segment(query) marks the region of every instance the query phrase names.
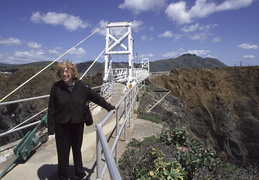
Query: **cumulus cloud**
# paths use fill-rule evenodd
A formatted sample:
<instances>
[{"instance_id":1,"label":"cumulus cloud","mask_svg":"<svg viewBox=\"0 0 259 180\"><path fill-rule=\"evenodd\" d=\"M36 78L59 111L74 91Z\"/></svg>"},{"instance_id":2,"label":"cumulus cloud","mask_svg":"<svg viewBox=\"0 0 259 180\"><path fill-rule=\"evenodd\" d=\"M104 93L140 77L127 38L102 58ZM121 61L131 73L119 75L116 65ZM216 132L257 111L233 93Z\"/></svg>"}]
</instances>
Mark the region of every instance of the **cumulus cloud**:
<instances>
[{"instance_id":1,"label":"cumulus cloud","mask_svg":"<svg viewBox=\"0 0 259 180\"><path fill-rule=\"evenodd\" d=\"M159 37L164 37L168 38L169 36L169 38L172 37L173 37L173 33L170 31L165 31L164 33L160 34L159 33Z\"/></svg>"},{"instance_id":2,"label":"cumulus cloud","mask_svg":"<svg viewBox=\"0 0 259 180\"><path fill-rule=\"evenodd\" d=\"M15 38L11 38L13 37L6 39L1 39L1 36L0 39L0 45L7 46L14 46L21 45L22 44L22 40Z\"/></svg>"},{"instance_id":3,"label":"cumulus cloud","mask_svg":"<svg viewBox=\"0 0 259 180\"><path fill-rule=\"evenodd\" d=\"M196 40L203 41L207 40L210 35L211 34L206 32L202 32L200 33L196 33L189 36L190 39L192 40Z\"/></svg>"},{"instance_id":4,"label":"cumulus cloud","mask_svg":"<svg viewBox=\"0 0 259 180\"><path fill-rule=\"evenodd\" d=\"M149 58L154 57L154 54L150 53L148 54L141 54L140 53L139 58Z\"/></svg>"},{"instance_id":5,"label":"cumulus cloud","mask_svg":"<svg viewBox=\"0 0 259 180\"><path fill-rule=\"evenodd\" d=\"M131 25L132 30L135 32L140 32L138 31L143 30L143 26L142 28L143 22L140 20L134 20Z\"/></svg>"},{"instance_id":6,"label":"cumulus cloud","mask_svg":"<svg viewBox=\"0 0 259 180\"><path fill-rule=\"evenodd\" d=\"M145 11L158 11L165 7L166 5L166 0L124 0L124 3L119 5L119 8L122 9L128 9L132 11L133 13L137 15L138 14Z\"/></svg>"},{"instance_id":7,"label":"cumulus cloud","mask_svg":"<svg viewBox=\"0 0 259 180\"><path fill-rule=\"evenodd\" d=\"M142 41L151 41L155 38L152 37L149 37L145 35L142 35L141 38Z\"/></svg>"},{"instance_id":8,"label":"cumulus cloud","mask_svg":"<svg viewBox=\"0 0 259 180\"><path fill-rule=\"evenodd\" d=\"M93 32L97 31L97 34L104 36L106 36L106 28L102 28L101 27L104 27L108 22L109 21L102 20L92 29L92 33ZM101 28L102 29L98 29L100 28Z\"/></svg>"},{"instance_id":9,"label":"cumulus cloud","mask_svg":"<svg viewBox=\"0 0 259 180\"><path fill-rule=\"evenodd\" d=\"M198 23L191 25L186 25L181 28L181 30L189 39L194 40L205 41L210 38L209 37L213 36L213 33L211 31L219 25L217 24L201 25ZM211 41L214 42L219 42L220 39L219 38L215 38Z\"/></svg>"},{"instance_id":10,"label":"cumulus cloud","mask_svg":"<svg viewBox=\"0 0 259 180\"><path fill-rule=\"evenodd\" d=\"M181 48L175 51L169 52L161 55L166 58L172 58L177 57L183 54L196 54L198 56L205 56L203 55L209 56L208 54L211 52L208 50L187 50L187 51Z\"/></svg>"},{"instance_id":11,"label":"cumulus cloud","mask_svg":"<svg viewBox=\"0 0 259 180\"><path fill-rule=\"evenodd\" d=\"M76 49L78 48L74 48L68 53L71 55L75 56L77 58L81 58L85 56L86 56L87 52L86 54L86 50L84 50L84 49L80 47L81 48Z\"/></svg>"},{"instance_id":12,"label":"cumulus cloud","mask_svg":"<svg viewBox=\"0 0 259 180\"><path fill-rule=\"evenodd\" d=\"M252 59L257 58L253 55L244 55L243 58L246 59Z\"/></svg>"},{"instance_id":13,"label":"cumulus cloud","mask_svg":"<svg viewBox=\"0 0 259 180\"><path fill-rule=\"evenodd\" d=\"M191 17L190 13L186 10L186 3L185 1L181 1L176 3L171 3L167 8L165 11L166 15L171 19L174 21L175 21L180 24L190 23L192 18Z\"/></svg>"},{"instance_id":14,"label":"cumulus cloud","mask_svg":"<svg viewBox=\"0 0 259 180\"><path fill-rule=\"evenodd\" d=\"M258 45L246 43L243 43L243 44L236 46L240 48L249 50L254 49L258 49Z\"/></svg>"},{"instance_id":15,"label":"cumulus cloud","mask_svg":"<svg viewBox=\"0 0 259 180\"><path fill-rule=\"evenodd\" d=\"M55 47L54 49L50 49L49 48L48 53L54 55L59 56L63 54L63 52L61 52L62 48L60 47Z\"/></svg>"},{"instance_id":16,"label":"cumulus cloud","mask_svg":"<svg viewBox=\"0 0 259 180\"><path fill-rule=\"evenodd\" d=\"M31 44L32 47L29 48L31 49L23 50L12 51L8 52L0 53L0 60L4 60L7 63L13 64L20 63L27 63L41 61L52 61L54 60L53 56L57 57L61 55L65 52L62 47L55 47L57 48L46 50L48 49L42 48L38 48L43 45L39 45L39 44L32 42L26 44ZM71 50L68 54L74 57L79 59L84 57L87 55L86 51L82 48L73 48L75 49Z\"/></svg>"},{"instance_id":17,"label":"cumulus cloud","mask_svg":"<svg viewBox=\"0 0 259 180\"><path fill-rule=\"evenodd\" d=\"M28 47L37 49L42 47L42 45L38 43L31 41L26 43L28 44L27 45Z\"/></svg>"},{"instance_id":18,"label":"cumulus cloud","mask_svg":"<svg viewBox=\"0 0 259 180\"><path fill-rule=\"evenodd\" d=\"M229 10L233 10L243 8L248 6L251 5L254 0L226 0L220 4L217 4L212 1L206 0L196 0L194 6L193 6L189 9L188 10L186 1L180 1L175 3L171 3L166 9L165 12L168 17L173 21L174 21L180 24L184 24L193 22L193 20L206 17L216 12Z\"/></svg>"},{"instance_id":19,"label":"cumulus cloud","mask_svg":"<svg viewBox=\"0 0 259 180\"><path fill-rule=\"evenodd\" d=\"M44 13L36 12L32 14L32 15L30 18L31 21L35 23L43 23L52 25L56 26L61 25L63 26L70 31L74 31L80 28L85 29L83 28L89 27L89 24L80 19L80 17L67 14L68 13L63 13L49 12L45 14Z\"/></svg>"},{"instance_id":20,"label":"cumulus cloud","mask_svg":"<svg viewBox=\"0 0 259 180\"><path fill-rule=\"evenodd\" d=\"M220 42L222 40L218 37L214 37L211 42L216 43L216 42Z\"/></svg>"},{"instance_id":21,"label":"cumulus cloud","mask_svg":"<svg viewBox=\"0 0 259 180\"><path fill-rule=\"evenodd\" d=\"M209 51L211 50L188 50L187 53L192 54L196 54L197 56L201 56L206 55L211 52Z\"/></svg>"},{"instance_id":22,"label":"cumulus cloud","mask_svg":"<svg viewBox=\"0 0 259 180\"><path fill-rule=\"evenodd\" d=\"M11 64L16 63L27 63L39 61L47 61L51 60L48 56L47 58L46 52L44 50L40 49L28 49L30 50L20 51L16 51L7 53L3 56L5 56L5 61Z\"/></svg>"},{"instance_id":23,"label":"cumulus cloud","mask_svg":"<svg viewBox=\"0 0 259 180\"><path fill-rule=\"evenodd\" d=\"M178 56L181 54L177 51L173 51L171 52L170 52L162 54L163 57L168 58L173 58Z\"/></svg>"},{"instance_id":24,"label":"cumulus cloud","mask_svg":"<svg viewBox=\"0 0 259 180\"><path fill-rule=\"evenodd\" d=\"M171 38L175 41L179 40L183 35L181 34L176 34L168 30L163 33L158 35L158 37L163 38Z\"/></svg>"},{"instance_id":25,"label":"cumulus cloud","mask_svg":"<svg viewBox=\"0 0 259 180\"><path fill-rule=\"evenodd\" d=\"M185 26L181 29L182 31L188 33L186 32L191 32L196 31L199 27L199 23L196 23L196 24L189 26Z\"/></svg>"},{"instance_id":26,"label":"cumulus cloud","mask_svg":"<svg viewBox=\"0 0 259 180\"><path fill-rule=\"evenodd\" d=\"M117 38L119 38L127 32L128 30L127 28L119 27L113 27L111 31L111 32L113 36L117 36ZM137 32L138 32L144 29L144 27L142 27L143 23L141 20L135 20L131 22L131 27L132 31ZM92 32L96 31L98 28L102 27L108 23L110 22L103 20L101 20L95 28L93 28ZM106 36L106 28L103 28L97 32L99 35Z\"/></svg>"}]
</instances>

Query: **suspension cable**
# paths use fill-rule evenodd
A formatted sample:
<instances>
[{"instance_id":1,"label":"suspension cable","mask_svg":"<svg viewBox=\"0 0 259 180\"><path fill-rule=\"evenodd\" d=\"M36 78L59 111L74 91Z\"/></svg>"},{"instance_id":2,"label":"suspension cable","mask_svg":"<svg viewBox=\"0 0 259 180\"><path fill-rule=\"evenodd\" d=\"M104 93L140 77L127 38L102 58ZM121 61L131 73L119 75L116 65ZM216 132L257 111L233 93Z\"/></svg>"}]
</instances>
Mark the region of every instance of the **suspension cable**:
<instances>
[{"instance_id":1,"label":"suspension cable","mask_svg":"<svg viewBox=\"0 0 259 180\"><path fill-rule=\"evenodd\" d=\"M7 95L0 100L1 103L4 100L19 89L26 84L31 80L34 78L46 69L57 61L62 57L68 53L76 47L82 43L94 34L104 27L107 24L102 25L100 28L97 29L88 36L75 45L64 53L54 60L49 64L41 70L38 72L33 76L19 86Z\"/></svg>"}]
</instances>

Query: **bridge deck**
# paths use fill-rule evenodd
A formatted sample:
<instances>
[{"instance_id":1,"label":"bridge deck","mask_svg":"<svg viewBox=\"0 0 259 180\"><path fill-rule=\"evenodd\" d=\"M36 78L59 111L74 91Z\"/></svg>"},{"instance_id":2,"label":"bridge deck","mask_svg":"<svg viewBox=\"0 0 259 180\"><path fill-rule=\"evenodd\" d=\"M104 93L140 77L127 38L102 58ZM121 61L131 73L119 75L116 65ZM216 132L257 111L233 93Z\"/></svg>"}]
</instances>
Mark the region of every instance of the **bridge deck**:
<instances>
[{"instance_id":1,"label":"bridge deck","mask_svg":"<svg viewBox=\"0 0 259 180\"><path fill-rule=\"evenodd\" d=\"M36 148L34 153L26 162L18 163L17 165L13 166L11 170L2 178L2 180L19 179L23 179L34 180L39 179L43 180L47 179L52 180L50 179L56 180L57 161L57 157L54 137L52 135L47 142L41 145ZM89 127L85 127L84 138L82 149L82 154L84 163L84 167L88 167L84 170L94 179L96 177L94 169L95 167L95 153L96 139L95 124ZM114 92L111 98L110 98L109 102L115 105L123 96L123 91L126 85L118 84L114 84ZM92 111L95 123L100 121L104 118L107 113L107 111L99 107ZM112 131L115 123L115 115L108 123L104 128L104 132L107 134ZM73 165L72 153L70 156L70 176L72 180L74 172ZM13 157L4 162L0 166L1 173L8 165L14 157L14 154Z\"/></svg>"},{"instance_id":2,"label":"bridge deck","mask_svg":"<svg viewBox=\"0 0 259 180\"><path fill-rule=\"evenodd\" d=\"M50 139L45 143L36 148L34 154L25 162L18 163L13 166L2 179L3 180L21 179L34 180L40 179L41 180L57 180L57 159L55 143L54 137L50 137ZM84 139L82 149L82 153L84 166L89 178L96 179L96 139L95 124L89 127L85 127ZM133 118L133 121L131 121L131 126L127 129L127 133L128 139L135 138L140 139L147 136L156 135L160 134L162 126L144 120ZM121 84L115 84L114 89L114 93L109 101L110 102L115 105L123 96L123 91L125 86ZM106 110L99 108L99 111L97 108L93 113L94 121L97 122L101 121L105 116L107 114ZM114 117L107 123L103 129L105 134L112 137L111 133L115 125L115 114ZM73 180L74 174L72 155L71 153L70 158L69 178ZM0 164L0 173L5 169L12 160L13 157ZM120 154L125 150L126 142L121 141L119 145ZM105 180L110 179L109 175L108 170L104 178Z\"/></svg>"}]
</instances>

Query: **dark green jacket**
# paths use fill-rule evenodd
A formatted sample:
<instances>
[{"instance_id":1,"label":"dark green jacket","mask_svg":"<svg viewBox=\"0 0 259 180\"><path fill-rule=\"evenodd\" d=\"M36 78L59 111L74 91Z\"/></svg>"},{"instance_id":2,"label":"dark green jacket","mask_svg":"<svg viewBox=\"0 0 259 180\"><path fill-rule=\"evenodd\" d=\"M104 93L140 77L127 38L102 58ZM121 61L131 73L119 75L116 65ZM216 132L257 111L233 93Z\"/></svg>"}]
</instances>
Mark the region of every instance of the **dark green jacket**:
<instances>
[{"instance_id":1,"label":"dark green jacket","mask_svg":"<svg viewBox=\"0 0 259 180\"><path fill-rule=\"evenodd\" d=\"M79 123L84 121L84 115L86 104L88 100L93 102L99 105L109 111L116 108L109 103L95 91L81 81L77 80L71 93L66 86L62 80L54 83L51 89L49 100L48 113L48 130L49 134L54 134L55 130L55 123L69 123L67 122L75 123Z\"/></svg>"}]
</instances>

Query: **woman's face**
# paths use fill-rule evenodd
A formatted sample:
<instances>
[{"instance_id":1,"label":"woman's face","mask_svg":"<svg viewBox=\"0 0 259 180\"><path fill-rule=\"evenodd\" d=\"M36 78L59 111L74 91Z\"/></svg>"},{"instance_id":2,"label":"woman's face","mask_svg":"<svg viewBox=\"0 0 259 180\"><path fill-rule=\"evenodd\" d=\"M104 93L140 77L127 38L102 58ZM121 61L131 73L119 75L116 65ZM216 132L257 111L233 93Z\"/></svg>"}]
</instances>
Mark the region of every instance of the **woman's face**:
<instances>
[{"instance_id":1,"label":"woman's face","mask_svg":"<svg viewBox=\"0 0 259 180\"><path fill-rule=\"evenodd\" d=\"M66 68L60 71L61 80L62 79L63 80L65 84L69 85L72 81L72 77L71 70L67 68Z\"/></svg>"}]
</instances>

